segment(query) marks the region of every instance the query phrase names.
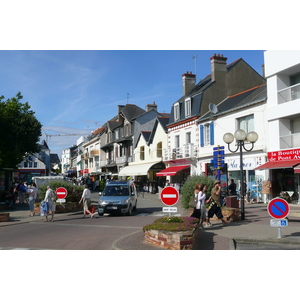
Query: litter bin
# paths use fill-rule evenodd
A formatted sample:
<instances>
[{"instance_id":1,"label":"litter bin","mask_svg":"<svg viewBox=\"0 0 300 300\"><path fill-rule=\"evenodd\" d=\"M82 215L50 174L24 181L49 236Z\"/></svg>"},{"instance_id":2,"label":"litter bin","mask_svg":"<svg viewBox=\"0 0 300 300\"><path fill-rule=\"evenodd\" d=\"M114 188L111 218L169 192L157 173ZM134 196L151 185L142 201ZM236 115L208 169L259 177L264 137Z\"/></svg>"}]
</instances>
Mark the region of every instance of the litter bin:
<instances>
[{"instance_id":1,"label":"litter bin","mask_svg":"<svg viewBox=\"0 0 300 300\"><path fill-rule=\"evenodd\" d=\"M237 196L227 196L226 199L226 207L237 208L239 208L239 203L237 199Z\"/></svg>"}]
</instances>

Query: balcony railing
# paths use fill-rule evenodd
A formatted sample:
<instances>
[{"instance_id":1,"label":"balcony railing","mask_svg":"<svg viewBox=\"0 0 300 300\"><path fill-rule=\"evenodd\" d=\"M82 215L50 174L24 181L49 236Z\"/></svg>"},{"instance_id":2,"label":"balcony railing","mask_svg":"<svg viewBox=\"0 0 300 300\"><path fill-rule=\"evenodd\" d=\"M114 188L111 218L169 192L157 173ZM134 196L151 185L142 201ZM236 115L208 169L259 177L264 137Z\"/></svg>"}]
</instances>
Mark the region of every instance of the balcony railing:
<instances>
[{"instance_id":1,"label":"balcony railing","mask_svg":"<svg viewBox=\"0 0 300 300\"><path fill-rule=\"evenodd\" d=\"M164 153L163 160L165 161L178 159L185 158L196 158L198 154L198 147L193 144L187 144L182 147L170 149L164 149L163 152Z\"/></svg>"},{"instance_id":2,"label":"balcony railing","mask_svg":"<svg viewBox=\"0 0 300 300\"><path fill-rule=\"evenodd\" d=\"M278 91L278 104L280 104L291 101L295 100L300 99L300 84L297 84Z\"/></svg>"},{"instance_id":3,"label":"balcony railing","mask_svg":"<svg viewBox=\"0 0 300 300\"><path fill-rule=\"evenodd\" d=\"M123 163L127 163L132 162L132 157L130 156L124 156L120 157L117 157L116 159L116 163L118 164Z\"/></svg>"},{"instance_id":4,"label":"balcony railing","mask_svg":"<svg viewBox=\"0 0 300 300\"><path fill-rule=\"evenodd\" d=\"M300 147L300 133L296 133L294 134L282 136L280 138L280 149L282 149L295 148Z\"/></svg>"}]
</instances>

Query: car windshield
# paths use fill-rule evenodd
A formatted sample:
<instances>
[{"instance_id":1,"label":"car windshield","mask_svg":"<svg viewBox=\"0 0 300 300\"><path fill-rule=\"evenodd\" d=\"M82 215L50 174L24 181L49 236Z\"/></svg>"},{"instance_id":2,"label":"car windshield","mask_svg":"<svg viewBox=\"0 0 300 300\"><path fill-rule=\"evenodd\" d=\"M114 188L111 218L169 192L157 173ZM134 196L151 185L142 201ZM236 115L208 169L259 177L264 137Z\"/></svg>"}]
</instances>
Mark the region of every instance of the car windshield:
<instances>
[{"instance_id":1,"label":"car windshield","mask_svg":"<svg viewBox=\"0 0 300 300\"><path fill-rule=\"evenodd\" d=\"M104 196L129 196L129 193L128 186L106 186L103 193Z\"/></svg>"}]
</instances>

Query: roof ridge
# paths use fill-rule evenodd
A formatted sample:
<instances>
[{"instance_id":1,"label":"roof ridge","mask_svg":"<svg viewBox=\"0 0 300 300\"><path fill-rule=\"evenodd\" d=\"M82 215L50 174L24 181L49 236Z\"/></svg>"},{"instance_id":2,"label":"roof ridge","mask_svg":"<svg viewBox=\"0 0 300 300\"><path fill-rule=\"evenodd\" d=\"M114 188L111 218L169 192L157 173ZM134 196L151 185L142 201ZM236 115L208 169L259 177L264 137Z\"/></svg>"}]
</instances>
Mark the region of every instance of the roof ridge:
<instances>
[{"instance_id":1,"label":"roof ridge","mask_svg":"<svg viewBox=\"0 0 300 300\"><path fill-rule=\"evenodd\" d=\"M267 84L264 84L257 86L241 92L230 96L227 98L233 98L234 97L250 91L266 85Z\"/></svg>"}]
</instances>

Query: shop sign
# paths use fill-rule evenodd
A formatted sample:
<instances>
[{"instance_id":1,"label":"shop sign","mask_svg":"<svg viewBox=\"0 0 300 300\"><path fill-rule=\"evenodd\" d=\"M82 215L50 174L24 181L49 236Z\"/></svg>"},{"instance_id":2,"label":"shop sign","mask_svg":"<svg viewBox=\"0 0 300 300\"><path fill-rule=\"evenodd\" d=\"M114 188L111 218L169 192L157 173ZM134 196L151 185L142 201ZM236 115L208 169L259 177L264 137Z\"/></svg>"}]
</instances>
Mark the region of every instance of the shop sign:
<instances>
[{"instance_id":1,"label":"shop sign","mask_svg":"<svg viewBox=\"0 0 300 300\"><path fill-rule=\"evenodd\" d=\"M246 170L251 170L256 167L256 162L255 158L243 158L243 169ZM226 160L228 168L228 170L232 171L235 170L240 170L240 160L238 159L229 159L231 160Z\"/></svg>"},{"instance_id":2,"label":"shop sign","mask_svg":"<svg viewBox=\"0 0 300 300\"><path fill-rule=\"evenodd\" d=\"M290 150L285 150L270 152L268 152L268 161L280 161L291 160L300 159L300 149L292 149Z\"/></svg>"}]
</instances>

